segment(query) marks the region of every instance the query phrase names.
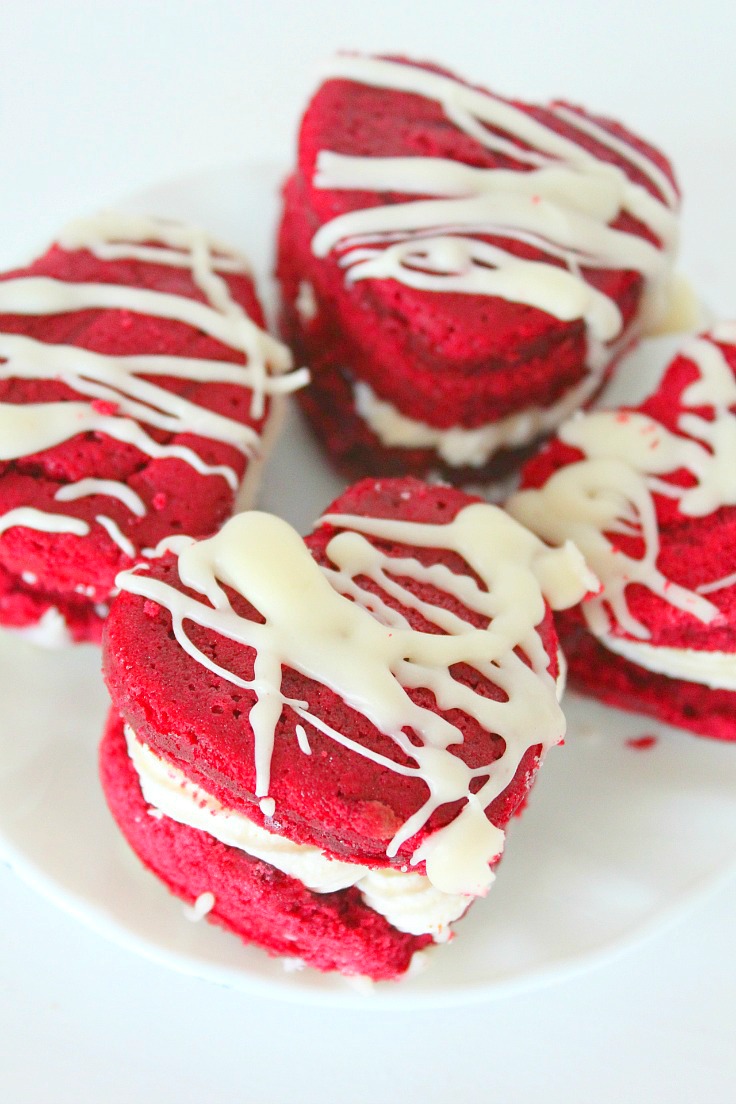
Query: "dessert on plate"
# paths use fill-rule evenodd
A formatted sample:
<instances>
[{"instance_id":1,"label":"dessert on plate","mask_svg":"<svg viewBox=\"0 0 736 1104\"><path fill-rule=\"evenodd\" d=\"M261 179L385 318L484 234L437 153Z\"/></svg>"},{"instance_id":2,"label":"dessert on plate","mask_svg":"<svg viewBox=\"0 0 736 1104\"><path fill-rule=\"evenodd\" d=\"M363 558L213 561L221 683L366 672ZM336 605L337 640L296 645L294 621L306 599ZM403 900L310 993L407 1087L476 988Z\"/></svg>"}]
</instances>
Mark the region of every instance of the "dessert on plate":
<instances>
[{"instance_id":1,"label":"dessert on plate","mask_svg":"<svg viewBox=\"0 0 736 1104\"><path fill-rule=\"evenodd\" d=\"M68 226L48 251L29 266L0 275L0 624L48 644L98 639L118 571L151 552L163 538L183 532L203 536L215 531L231 512L246 470L258 460L274 396L303 382L303 373L285 374L292 364L289 350L267 334L248 265L242 257L193 226L112 211Z\"/></svg>"},{"instance_id":2,"label":"dessert on plate","mask_svg":"<svg viewBox=\"0 0 736 1104\"><path fill-rule=\"evenodd\" d=\"M495 477L518 461L521 453L595 395L621 355L665 311L677 241L678 186L668 161L656 148L615 122L560 101L542 106L512 101L471 85L428 63L342 54L328 62L301 124L297 166L285 186L277 270L282 292L282 330L300 362L309 364L314 383L299 399L331 459L347 476L437 472L454 482Z\"/></svg>"},{"instance_id":3,"label":"dessert on plate","mask_svg":"<svg viewBox=\"0 0 736 1104\"><path fill-rule=\"evenodd\" d=\"M305 540L284 521L259 511L235 515L215 537L195 543L183 537L159 557L122 574L103 638L103 667L113 705L101 747L101 777L110 809L134 851L170 889L213 921L268 951L318 968L380 980L402 976L419 950L450 937L451 926L490 885L503 848L506 827L527 797L544 752L564 736L564 719L558 703L561 673L551 609L575 602L595 583L573 546L552 550L502 511L460 491L407 479L360 482L337 499Z\"/></svg>"},{"instance_id":4,"label":"dessert on plate","mask_svg":"<svg viewBox=\"0 0 736 1104\"><path fill-rule=\"evenodd\" d=\"M736 325L730 321L683 342L654 393L638 407L594 412L576 417L562 426L556 439L524 468L521 490L506 505L513 515L550 543L573 540L602 584L600 593L559 616L558 625L573 687L612 705L648 714L707 737L736 740L736 377Z\"/></svg>"}]
</instances>

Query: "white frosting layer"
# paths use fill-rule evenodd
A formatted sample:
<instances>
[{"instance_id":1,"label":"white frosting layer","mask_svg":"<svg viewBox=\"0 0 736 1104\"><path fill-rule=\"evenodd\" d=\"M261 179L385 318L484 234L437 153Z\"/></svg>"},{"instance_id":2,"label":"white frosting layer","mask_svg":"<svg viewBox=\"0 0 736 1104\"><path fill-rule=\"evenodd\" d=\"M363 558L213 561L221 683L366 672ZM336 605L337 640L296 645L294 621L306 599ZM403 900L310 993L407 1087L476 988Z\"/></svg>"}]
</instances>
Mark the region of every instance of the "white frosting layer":
<instances>
[{"instance_id":1,"label":"white frosting layer","mask_svg":"<svg viewBox=\"0 0 736 1104\"><path fill-rule=\"evenodd\" d=\"M701 684L714 689L736 691L736 653L729 653L658 646L605 634L598 638L605 647L626 659L649 670L673 678Z\"/></svg>"},{"instance_id":2,"label":"white frosting layer","mask_svg":"<svg viewBox=\"0 0 736 1104\"><path fill-rule=\"evenodd\" d=\"M447 937L450 923L462 916L470 903L470 897L441 893L422 875L394 870L370 869L362 865L331 859L316 847L294 843L285 837L260 827L244 816L226 808L210 794L189 780L181 771L162 760L138 739L130 727L126 725L126 737L130 756L139 778L144 798L154 809L178 822L205 832L226 845L237 848L298 880L313 892L328 893L356 885L369 907L380 913L398 930L416 935L431 933L438 942Z\"/></svg>"},{"instance_id":3,"label":"white frosting layer","mask_svg":"<svg viewBox=\"0 0 736 1104\"><path fill-rule=\"evenodd\" d=\"M631 584L640 584L666 602L707 626L721 619L720 607L707 597L735 583L733 575L689 589L664 576L657 566L660 542L654 494L673 498L683 517L705 517L724 506L736 506L736 414L736 380L719 344L736 344L736 323L722 323L703 336L686 339L679 351L698 369L698 379L685 389L680 399L683 409L675 433L642 412L596 412L572 419L559 430L562 441L582 451L585 458L556 470L541 489L521 491L506 504L512 514L550 543L573 540L603 585L600 594L582 605L589 628L608 648L649 669L677 678L726 689L736 688L733 656L718 652L678 649L642 643L650 638L650 628L632 615L625 594ZM641 540L644 553L629 556L611 536L616 534ZM693 477L686 487L667 478L684 469ZM709 418L692 412L705 406Z\"/></svg>"},{"instance_id":4,"label":"white frosting layer","mask_svg":"<svg viewBox=\"0 0 736 1104\"><path fill-rule=\"evenodd\" d=\"M178 566L181 582L202 599L192 597L139 571L119 574L117 584L169 609L177 641L200 665L256 695L248 720L255 738L256 797L269 797L271 762L276 726L285 707L303 724L393 772L423 781L427 800L395 833L386 851L392 857L423 828L435 810L450 802L463 801L461 812L449 825L430 834L411 856L411 863L424 862L432 885L450 894L484 894L493 878L489 865L503 849L504 832L488 820L484 810L509 786L526 751L537 744L546 749L561 739L565 726L538 626L545 615L545 595L553 607L569 606L595 585L575 548L550 550L495 506L473 502L447 524L433 525L340 514L324 518L340 530L326 549L333 568L319 568L298 534L281 520L255 511L235 517L215 537L181 549ZM336 729L305 702L286 699L280 686L285 666L329 688L395 743L407 764L372 751ZM435 710L417 704L407 691L421 686L431 691L441 711L457 709L506 742L502 756L472 769L452 751L464 734ZM253 680L247 681L218 665L195 646L184 627L189 620L256 651ZM412 549L447 549L457 553L484 584L441 565L425 566ZM499 703L458 681L451 669L466 662L508 695ZM263 625L236 615L222 584L245 596L265 618ZM438 628L437 633L415 631L389 601L414 610ZM482 630L445 608L445 594L490 622ZM406 546L404 555L389 556L368 538ZM411 580L440 592L435 601L419 599ZM357 581L371 579L381 594L371 593ZM420 737L420 745L410 740L409 731Z\"/></svg>"},{"instance_id":5,"label":"white frosting layer","mask_svg":"<svg viewBox=\"0 0 736 1104\"><path fill-rule=\"evenodd\" d=\"M366 383L359 381L354 384L355 409L386 447L433 448L450 467L481 467L501 449L522 447L555 427L567 416L587 401L599 385L599 377L589 372L578 386L565 393L563 399L548 407L532 407L473 429L467 429L457 426L447 429L439 429L406 416L390 403L379 398Z\"/></svg>"}]
</instances>

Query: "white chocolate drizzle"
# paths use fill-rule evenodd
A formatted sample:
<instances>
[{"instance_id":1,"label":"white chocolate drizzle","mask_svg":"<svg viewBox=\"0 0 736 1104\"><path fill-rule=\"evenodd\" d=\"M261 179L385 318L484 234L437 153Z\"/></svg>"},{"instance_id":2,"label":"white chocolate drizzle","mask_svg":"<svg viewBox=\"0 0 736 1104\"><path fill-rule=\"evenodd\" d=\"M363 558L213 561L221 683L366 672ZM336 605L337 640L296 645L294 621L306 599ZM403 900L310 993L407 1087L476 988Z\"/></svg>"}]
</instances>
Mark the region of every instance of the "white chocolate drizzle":
<instances>
[{"instance_id":1,"label":"white chocolate drizzle","mask_svg":"<svg viewBox=\"0 0 736 1104\"><path fill-rule=\"evenodd\" d=\"M637 319L628 331L655 324L665 310L677 240L677 194L670 180L652 158L573 109L552 105L546 110L624 159L648 180L651 189L636 182L620 167L502 99L412 64L341 54L323 67L322 76L418 95L437 102L453 125L488 148L521 164L521 169L481 168L438 157L365 157L320 150L312 183L318 188L421 196L415 200L350 211L323 224L312 239L312 251L320 258L335 253L349 280L393 279L411 287L431 291L494 296L538 308L563 321L584 320L588 339L587 368L599 379L614 351L605 347L627 335L617 303L594 288L584 272L591 269L634 270L644 278L644 293ZM633 216L653 233L660 245L610 225L621 212ZM512 250L482 239L488 236L531 245L541 252L536 260L519 257Z\"/></svg>"},{"instance_id":2,"label":"white chocolate drizzle","mask_svg":"<svg viewBox=\"0 0 736 1104\"><path fill-rule=\"evenodd\" d=\"M717 580L702 584L696 588L697 593L702 594L712 593L721 589L736 585L736 571Z\"/></svg>"},{"instance_id":3,"label":"white chocolate drizzle","mask_svg":"<svg viewBox=\"0 0 736 1104\"><path fill-rule=\"evenodd\" d=\"M436 809L449 802L463 801L461 812L449 825L430 834L410 857L413 864L425 861L428 880L446 893L485 893L493 877L488 865L502 850L505 833L486 818L485 809L511 782L526 750L539 744L543 751L560 740L565 729L548 658L538 630L548 600L553 607L571 604L596 585L573 546L551 550L496 507L477 502L462 509L451 523L439 525L340 515L323 518L341 530L326 547L331 567L319 568L299 535L280 519L256 511L236 516L213 538L182 548L177 564L181 583L202 597L198 599L137 571L122 572L116 581L120 588L152 600L170 611L176 640L193 659L228 681L256 693L248 720L254 734L257 799L268 796L275 729L284 708L334 741L396 773L424 781L427 800L396 832L387 849L389 859L424 827ZM332 690L394 743L405 763L379 753L336 730L306 702L287 699L280 688L284 665ZM462 732L442 715L415 703L408 690L429 688L442 712L457 708L505 741L505 751L494 761L473 769L451 751L464 741ZM196 647L183 626L188 620L256 651L253 680L245 680L221 667ZM490 623L482 630L435 602L418 598L402 580L416 580L446 593ZM439 564L423 565L410 548L454 550L484 583ZM456 680L450 668L467 663L508 696L497 702ZM231 606L223 584L246 597L266 621L262 624L238 616ZM416 631L388 599L415 611L437 628L434 632ZM406 556L388 556L369 537L408 546ZM366 577L376 583L387 600L365 589L357 580ZM418 746L406 735L409 728L422 739Z\"/></svg>"},{"instance_id":4,"label":"white chocolate drizzle","mask_svg":"<svg viewBox=\"0 0 736 1104\"><path fill-rule=\"evenodd\" d=\"M138 494L130 487L118 481L93 478L89 477L63 486L54 495L56 501L71 501L84 497L96 495L104 495L119 499L135 516L142 517L147 513L145 504Z\"/></svg>"},{"instance_id":5,"label":"white chocolate drizzle","mask_svg":"<svg viewBox=\"0 0 736 1104\"><path fill-rule=\"evenodd\" d=\"M603 643L650 669L659 670L664 662L677 678L689 669L691 681L710 683L698 658L665 654L676 650L631 644L650 639L651 630L630 612L625 592L632 583L642 585L666 602L706 625L721 618L720 610L705 595L736 583L736 574L688 589L661 574L657 564L661 545L654 496L662 495L676 500L679 512L686 517L704 517L724 506L736 506L736 413L736 380L719 344L736 344L736 324L724 323L701 336L686 339L678 351L698 369L698 379L683 390L676 433L639 411L595 412L573 418L558 431L562 441L584 452L585 459L558 468L540 489L526 489L513 496L506 506L515 517L552 544L573 540L603 585L600 594L587 600L582 607L588 627ZM642 540L644 552L639 556L628 555L611 538L617 534ZM692 478L687 487L663 478L685 470ZM694 407L707 407L712 417L704 418L694 412Z\"/></svg>"},{"instance_id":6,"label":"white chocolate drizzle","mask_svg":"<svg viewBox=\"0 0 736 1104\"><path fill-rule=\"evenodd\" d=\"M90 531L87 523L80 519L61 514L50 513L31 507L17 507L8 511L0 517L0 534L16 526L47 532L64 532L82 536L86 535Z\"/></svg>"},{"instance_id":7,"label":"white chocolate drizzle","mask_svg":"<svg viewBox=\"0 0 736 1104\"><path fill-rule=\"evenodd\" d=\"M198 922L205 918L212 910L217 902L212 891L205 891L198 896L191 906L185 908L184 913L185 917L192 922Z\"/></svg>"},{"instance_id":8,"label":"white chocolate drizzle","mask_svg":"<svg viewBox=\"0 0 736 1104\"><path fill-rule=\"evenodd\" d=\"M87 249L104 260L127 260L187 268L206 302L135 286L70 282L30 275L0 282L0 312L33 316L97 309L114 309L174 320L214 338L242 357L242 363L154 354L111 356L70 345L45 343L22 335L0 333L0 379L59 380L87 400L25 404L0 403L0 461L19 460L88 432L101 433L131 445L152 458L181 460L205 476L221 476L235 492L240 481L234 467L206 463L193 447L156 442L143 425L174 435L189 434L228 444L250 458L259 452L260 440L255 430L158 385L150 377L233 384L251 390L251 415L259 419L265 412L265 395L285 393L305 383L304 371L283 375L292 366L289 350L258 327L232 296L220 272L248 272L245 260L195 227L136 215L109 212L71 224L62 233L58 243L67 250ZM147 513L141 497L121 482L89 479L59 489L55 499L61 503L91 494L105 494L123 503L136 518ZM101 514L96 519L126 555L136 555L135 545L114 520ZM78 532L70 527L59 531Z\"/></svg>"},{"instance_id":9,"label":"white chocolate drizzle","mask_svg":"<svg viewBox=\"0 0 736 1104\"><path fill-rule=\"evenodd\" d=\"M111 539L121 550L125 555L132 559L135 558L137 550L135 546L131 540L125 536L116 522L105 515L99 514L94 518L97 522L108 534Z\"/></svg>"}]
</instances>

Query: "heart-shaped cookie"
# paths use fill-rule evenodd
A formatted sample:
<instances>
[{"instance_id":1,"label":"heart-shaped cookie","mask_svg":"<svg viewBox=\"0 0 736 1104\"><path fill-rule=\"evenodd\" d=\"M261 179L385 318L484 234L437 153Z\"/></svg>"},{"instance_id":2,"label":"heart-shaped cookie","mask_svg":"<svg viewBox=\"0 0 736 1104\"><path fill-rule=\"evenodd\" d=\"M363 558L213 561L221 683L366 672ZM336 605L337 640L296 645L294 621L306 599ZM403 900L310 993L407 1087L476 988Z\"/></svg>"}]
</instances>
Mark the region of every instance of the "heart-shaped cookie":
<instances>
[{"instance_id":1,"label":"heart-shaped cookie","mask_svg":"<svg viewBox=\"0 0 736 1104\"><path fill-rule=\"evenodd\" d=\"M559 622L564 651L569 661L571 685L614 705L649 714L704 735L727 740L736 739L736 360L736 324L723 322L704 335L685 339L655 393L637 408L594 412L571 420L562 427L558 438L524 468L523 489L507 506L515 516L552 544L573 539L602 583L600 595L561 615Z\"/></svg>"},{"instance_id":2,"label":"heart-shaped cookie","mask_svg":"<svg viewBox=\"0 0 736 1104\"><path fill-rule=\"evenodd\" d=\"M210 918L274 953L293 955L321 968L387 979L407 970L415 950L450 936L450 924L489 886L502 849L506 824L524 802L544 750L561 739L565 724L557 701L558 659L550 607L572 602L591 584L577 552L551 550L502 511L456 490L405 480L360 483L339 498L305 542L282 520L258 512L236 515L215 538L182 547L118 578L121 589L104 631L104 672L115 706L101 752L102 781L114 815L139 856L175 893L191 901L211 894Z\"/></svg>"},{"instance_id":3,"label":"heart-shaped cookie","mask_svg":"<svg viewBox=\"0 0 736 1104\"><path fill-rule=\"evenodd\" d=\"M348 474L415 472L438 467L455 479L496 473L511 450L527 447L592 397L622 350L660 310L676 246L678 194L671 167L658 151L617 124L561 102L539 107L513 102L467 84L434 67L401 60L344 55L330 61L302 122L297 169L286 185L278 264L283 300L283 329L299 358L312 366L314 384L301 401L330 455Z\"/></svg>"},{"instance_id":4,"label":"heart-shaped cookie","mask_svg":"<svg viewBox=\"0 0 736 1104\"><path fill-rule=\"evenodd\" d=\"M273 393L299 381L297 377L277 378L291 363L288 351L263 331L263 318L246 261L194 227L140 216L109 213L67 226L53 248L29 266L0 276L0 623L47 641L98 639L117 571L154 549L163 538L181 532L203 536L214 531L232 511L235 495L251 459L258 456Z\"/></svg>"}]
</instances>

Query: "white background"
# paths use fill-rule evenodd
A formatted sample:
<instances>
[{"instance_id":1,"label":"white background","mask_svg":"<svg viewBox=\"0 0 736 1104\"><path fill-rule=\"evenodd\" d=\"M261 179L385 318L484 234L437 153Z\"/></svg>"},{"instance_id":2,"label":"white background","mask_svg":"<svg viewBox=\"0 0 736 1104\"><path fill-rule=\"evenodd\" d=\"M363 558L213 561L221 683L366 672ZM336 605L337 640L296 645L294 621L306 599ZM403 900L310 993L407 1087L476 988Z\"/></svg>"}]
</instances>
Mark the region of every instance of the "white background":
<instances>
[{"instance_id":1,"label":"white background","mask_svg":"<svg viewBox=\"0 0 736 1104\"><path fill-rule=\"evenodd\" d=\"M662 145L677 166L685 194L683 268L719 313L736 313L736 141L735 10L731 3L577 2L533 3L529 0L418 2L150 0L2 0L0 7L0 260L23 259L70 217L108 204L153 181L245 159L288 163L299 113L320 59L337 47L403 53L436 60L502 92L527 98L561 96L621 119ZM0 869L0 1099L11 1104L226 1101L277 1104L467 1101L566 1104L685 1104L697 1100L729 1104L736 1098L736 965L733 949L736 885L724 887L683 921L607 965L542 990L470 1007L408 1014L309 1009L253 999L166 971L104 942Z\"/></svg>"}]
</instances>

